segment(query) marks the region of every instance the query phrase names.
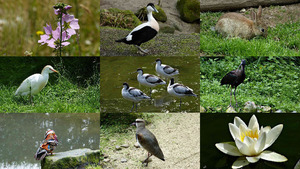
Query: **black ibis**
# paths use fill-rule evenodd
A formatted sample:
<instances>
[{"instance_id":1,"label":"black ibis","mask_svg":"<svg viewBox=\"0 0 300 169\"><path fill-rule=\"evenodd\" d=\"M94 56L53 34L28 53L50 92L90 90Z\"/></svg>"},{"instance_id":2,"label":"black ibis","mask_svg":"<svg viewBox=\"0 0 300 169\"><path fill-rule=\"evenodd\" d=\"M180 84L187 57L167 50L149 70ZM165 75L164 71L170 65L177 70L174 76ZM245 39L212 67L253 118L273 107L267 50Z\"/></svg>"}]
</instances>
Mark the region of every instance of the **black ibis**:
<instances>
[{"instance_id":1,"label":"black ibis","mask_svg":"<svg viewBox=\"0 0 300 169\"><path fill-rule=\"evenodd\" d=\"M237 70L234 70L229 72L223 77L221 81L221 85L227 85L227 84L231 86L230 101L230 106L232 107L231 103L232 97L232 89L234 86L234 93L233 93L235 98L236 106L237 108L238 104L236 100L236 96L235 94L237 86L239 86L244 81L246 76L245 74L245 70L244 70L246 63L247 62L243 59L240 64ZM241 66L241 69L238 69L240 68Z\"/></svg>"}]
</instances>

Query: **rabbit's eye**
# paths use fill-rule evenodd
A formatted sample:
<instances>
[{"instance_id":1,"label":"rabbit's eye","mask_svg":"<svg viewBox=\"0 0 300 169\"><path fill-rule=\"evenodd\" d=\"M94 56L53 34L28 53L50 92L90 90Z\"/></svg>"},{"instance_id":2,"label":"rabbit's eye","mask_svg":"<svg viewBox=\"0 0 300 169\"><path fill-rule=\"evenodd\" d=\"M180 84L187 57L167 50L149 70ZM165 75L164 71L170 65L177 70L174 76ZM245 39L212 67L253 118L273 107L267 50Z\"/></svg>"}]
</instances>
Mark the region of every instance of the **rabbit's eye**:
<instances>
[{"instance_id":1,"label":"rabbit's eye","mask_svg":"<svg viewBox=\"0 0 300 169\"><path fill-rule=\"evenodd\" d=\"M264 32L264 29L262 27L261 31Z\"/></svg>"}]
</instances>

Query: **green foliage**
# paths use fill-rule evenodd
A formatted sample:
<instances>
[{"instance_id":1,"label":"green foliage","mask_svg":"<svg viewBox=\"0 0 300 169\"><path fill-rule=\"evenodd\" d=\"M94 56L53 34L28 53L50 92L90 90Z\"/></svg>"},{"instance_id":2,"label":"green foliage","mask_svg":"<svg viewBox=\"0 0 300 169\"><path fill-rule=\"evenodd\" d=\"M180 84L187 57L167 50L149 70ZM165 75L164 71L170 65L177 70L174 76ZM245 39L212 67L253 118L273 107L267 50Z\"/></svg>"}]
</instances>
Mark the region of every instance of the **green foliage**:
<instances>
[{"instance_id":1,"label":"green foliage","mask_svg":"<svg viewBox=\"0 0 300 169\"><path fill-rule=\"evenodd\" d=\"M247 40L239 38L229 38L223 37L213 30L219 18L223 13L212 13L208 12L206 13L201 13L200 16L201 22L200 27L200 41L202 42L200 46L200 52L206 55L215 56L254 56L300 56L300 44L299 40L300 36L298 29L300 25L300 22L288 23L283 24L279 24L274 28L269 28L267 38L260 37L256 37L251 40Z\"/></svg>"},{"instance_id":2,"label":"green foliage","mask_svg":"<svg viewBox=\"0 0 300 169\"><path fill-rule=\"evenodd\" d=\"M136 17L132 11L128 10L122 10L115 8L111 8L109 9L101 9L100 12L100 25L103 26L117 27L121 28L132 29L141 24L141 21Z\"/></svg>"},{"instance_id":3,"label":"green foliage","mask_svg":"<svg viewBox=\"0 0 300 169\"><path fill-rule=\"evenodd\" d=\"M245 58L247 62L245 69L246 77L245 81L237 87L237 91L236 93L240 111L246 101L254 101L256 105L266 106L266 105L271 107L273 111L280 109L286 112L290 112L295 111L300 112L299 102L300 90L299 86L300 82L299 76L300 64L300 59L296 57L274 57L223 57L213 58L201 57L200 78L200 102L201 106L205 107L208 112L225 112L226 109L230 102L230 87L220 86L220 82L224 75L230 71L236 69L240 63L241 59ZM232 100L233 105L235 105L234 96Z\"/></svg>"},{"instance_id":4,"label":"green foliage","mask_svg":"<svg viewBox=\"0 0 300 169\"><path fill-rule=\"evenodd\" d=\"M176 7L180 14L180 17L183 21L188 22L195 22L199 21L200 5L200 1L198 0L178 0L177 3Z\"/></svg>"},{"instance_id":5,"label":"green foliage","mask_svg":"<svg viewBox=\"0 0 300 169\"><path fill-rule=\"evenodd\" d=\"M38 44L40 36L35 33L38 31L44 31L43 27L48 23L54 27L56 23L55 15L53 9L53 5L55 5L55 1L47 1L26 0L22 1L1 1L1 20L4 24L0 24L0 56L22 56L26 55L35 56L55 56L53 49L45 45ZM99 17L99 0L82 1L79 6L78 0L70 1L62 0L59 2L67 3L73 7L68 12L80 20L79 21L80 29L78 38L75 37L70 39L71 45L64 47L64 56L95 56L99 55L99 44L100 46L99 37L99 20L95 19ZM33 53L31 54L24 54L26 53Z\"/></svg>"},{"instance_id":6,"label":"green foliage","mask_svg":"<svg viewBox=\"0 0 300 169\"><path fill-rule=\"evenodd\" d=\"M154 12L153 13L154 18L158 21L165 22L167 21L167 16L164 11L160 6L156 5L155 4L155 8L159 11L158 13ZM147 20L147 11L146 7L142 7L144 8L139 9L137 13L134 14L139 18L139 19L143 21L146 20Z\"/></svg>"}]
</instances>

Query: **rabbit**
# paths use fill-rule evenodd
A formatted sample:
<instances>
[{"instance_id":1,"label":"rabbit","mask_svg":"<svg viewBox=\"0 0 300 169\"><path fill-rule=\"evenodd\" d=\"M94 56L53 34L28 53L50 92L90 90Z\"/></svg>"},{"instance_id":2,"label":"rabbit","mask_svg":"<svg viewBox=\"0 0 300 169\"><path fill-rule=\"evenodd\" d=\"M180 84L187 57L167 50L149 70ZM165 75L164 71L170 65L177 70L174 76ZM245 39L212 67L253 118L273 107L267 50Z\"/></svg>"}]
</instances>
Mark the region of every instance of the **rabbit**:
<instances>
[{"instance_id":1,"label":"rabbit","mask_svg":"<svg viewBox=\"0 0 300 169\"><path fill-rule=\"evenodd\" d=\"M227 13L221 16L217 23L215 27L216 31L220 33L221 35L231 37L238 37L246 39L251 39L255 37L256 36L262 36L266 37L267 35L267 27L265 24L262 20L262 8L260 5L257 13L251 11L251 20L242 15L238 13Z\"/></svg>"}]
</instances>

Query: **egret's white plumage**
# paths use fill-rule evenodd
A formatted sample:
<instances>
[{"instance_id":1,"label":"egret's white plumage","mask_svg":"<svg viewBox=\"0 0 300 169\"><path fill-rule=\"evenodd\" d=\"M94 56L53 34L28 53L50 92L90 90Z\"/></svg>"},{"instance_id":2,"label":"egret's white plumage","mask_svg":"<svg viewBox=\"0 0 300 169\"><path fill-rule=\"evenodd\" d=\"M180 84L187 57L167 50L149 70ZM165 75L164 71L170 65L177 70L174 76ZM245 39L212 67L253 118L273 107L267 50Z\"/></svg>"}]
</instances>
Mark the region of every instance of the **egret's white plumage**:
<instances>
[{"instance_id":1,"label":"egret's white plumage","mask_svg":"<svg viewBox=\"0 0 300 169\"><path fill-rule=\"evenodd\" d=\"M170 78L175 75L179 74L179 73L178 69L172 68L171 66L163 64L162 63L160 59L156 59L156 64L155 69L157 73L165 78Z\"/></svg>"},{"instance_id":2,"label":"egret's white plumage","mask_svg":"<svg viewBox=\"0 0 300 169\"><path fill-rule=\"evenodd\" d=\"M167 83L158 77L154 75L148 74L146 73L144 74L142 69L140 67L138 70L137 68L138 76L137 74L137 79L139 83L145 86L150 87L150 98L151 96L151 88L156 86L159 85L164 85Z\"/></svg>"},{"instance_id":3,"label":"egret's white plumage","mask_svg":"<svg viewBox=\"0 0 300 169\"><path fill-rule=\"evenodd\" d=\"M19 95L23 96L30 95L30 96L38 94L46 85L48 81L49 77L49 73L57 72L52 66L48 65L44 67L41 73L42 74L34 74L25 79L21 84L15 93L15 95Z\"/></svg>"},{"instance_id":4,"label":"egret's white plumage","mask_svg":"<svg viewBox=\"0 0 300 169\"><path fill-rule=\"evenodd\" d=\"M155 19L152 14L153 11L158 12L153 3L149 3L147 6L147 14L148 22L139 25L135 28L124 38L115 41L118 42L123 42L127 44L134 44L140 51L144 53L148 53L148 50L145 49L145 50L140 47L141 44L150 40L155 37L159 30L159 26L158 22Z\"/></svg>"},{"instance_id":5,"label":"egret's white plumage","mask_svg":"<svg viewBox=\"0 0 300 169\"><path fill-rule=\"evenodd\" d=\"M197 95L193 93L193 90L192 89L188 87L178 83L174 83L174 78L171 78L167 88L168 93L173 96L178 97L180 98L180 108L181 106L181 98L186 96L193 96L197 97Z\"/></svg>"},{"instance_id":6,"label":"egret's white plumage","mask_svg":"<svg viewBox=\"0 0 300 169\"><path fill-rule=\"evenodd\" d=\"M145 94L140 90L133 87L128 87L130 86L126 83L123 83L122 93L121 91L123 98L124 98L133 102L133 106L131 110L132 111L134 107L134 103L136 103L142 100L149 99L151 98ZM137 110L137 106L136 104L136 108Z\"/></svg>"}]
</instances>

